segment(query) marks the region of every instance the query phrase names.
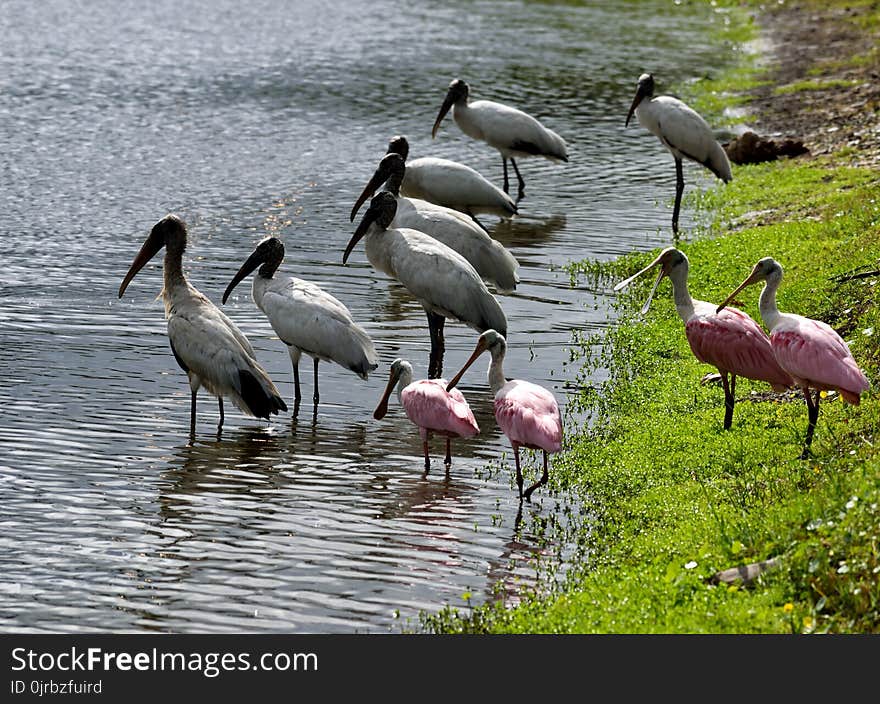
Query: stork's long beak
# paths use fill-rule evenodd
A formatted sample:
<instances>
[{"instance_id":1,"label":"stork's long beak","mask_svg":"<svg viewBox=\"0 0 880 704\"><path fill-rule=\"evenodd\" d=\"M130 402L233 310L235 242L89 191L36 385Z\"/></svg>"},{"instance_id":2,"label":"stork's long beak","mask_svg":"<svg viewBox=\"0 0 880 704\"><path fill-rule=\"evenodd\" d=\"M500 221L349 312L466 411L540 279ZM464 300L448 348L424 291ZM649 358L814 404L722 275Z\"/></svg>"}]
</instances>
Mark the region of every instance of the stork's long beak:
<instances>
[{"instance_id":1,"label":"stork's long beak","mask_svg":"<svg viewBox=\"0 0 880 704\"><path fill-rule=\"evenodd\" d=\"M392 366L388 382L380 400L372 416L377 420L381 420L386 415L388 407L388 401L395 385L400 377L400 370Z\"/></svg>"},{"instance_id":2,"label":"stork's long beak","mask_svg":"<svg viewBox=\"0 0 880 704\"><path fill-rule=\"evenodd\" d=\"M121 298L130 282L143 267L148 262L159 252L164 245L164 240L162 236L151 231L132 263L119 288L118 297Z\"/></svg>"},{"instance_id":3,"label":"stork's long beak","mask_svg":"<svg viewBox=\"0 0 880 704\"><path fill-rule=\"evenodd\" d=\"M629 285L633 280L661 264L662 254L650 264L641 270L624 280L615 285L613 290L618 291ZM647 312L654 295L662 279L666 273L662 266L661 269L647 300L643 306L640 312L643 316Z\"/></svg>"},{"instance_id":4,"label":"stork's long beak","mask_svg":"<svg viewBox=\"0 0 880 704\"><path fill-rule=\"evenodd\" d=\"M627 126L633 115L636 109L645 96L645 92L640 84L633 101L627 115L625 126Z\"/></svg>"},{"instance_id":5,"label":"stork's long beak","mask_svg":"<svg viewBox=\"0 0 880 704\"><path fill-rule=\"evenodd\" d=\"M446 387L447 392L452 390L457 384L466 371L476 360L480 355L488 349L487 345L483 337L481 336L478 341L474 351L470 357L458 372L451 380Z\"/></svg>"},{"instance_id":6,"label":"stork's long beak","mask_svg":"<svg viewBox=\"0 0 880 704\"><path fill-rule=\"evenodd\" d=\"M720 312L723 309L733 300L738 293L748 286L753 284L759 281L758 268L756 265L750 274L716 309L716 313Z\"/></svg>"},{"instance_id":7,"label":"stork's long beak","mask_svg":"<svg viewBox=\"0 0 880 704\"><path fill-rule=\"evenodd\" d=\"M354 248L367 232L370 226L376 221L378 214L376 210L371 207L365 213L361 221L346 247L343 256L343 264L345 265L349 256Z\"/></svg>"},{"instance_id":8,"label":"stork's long beak","mask_svg":"<svg viewBox=\"0 0 880 704\"><path fill-rule=\"evenodd\" d=\"M387 181L391 173L388 163L383 159L379 166L355 203L350 214L350 221L353 222L357 212L364 202L374 194L379 187Z\"/></svg>"},{"instance_id":9,"label":"stork's long beak","mask_svg":"<svg viewBox=\"0 0 880 704\"><path fill-rule=\"evenodd\" d=\"M443 119L454 103L454 97L451 90L447 94L441 107L432 129L432 139L436 137L437 132Z\"/></svg>"},{"instance_id":10,"label":"stork's long beak","mask_svg":"<svg viewBox=\"0 0 880 704\"><path fill-rule=\"evenodd\" d=\"M258 249L251 254L238 271L228 285L222 297L222 303L225 304L230 294L237 284L252 272L266 260L265 253Z\"/></svg>"}]
</instances>

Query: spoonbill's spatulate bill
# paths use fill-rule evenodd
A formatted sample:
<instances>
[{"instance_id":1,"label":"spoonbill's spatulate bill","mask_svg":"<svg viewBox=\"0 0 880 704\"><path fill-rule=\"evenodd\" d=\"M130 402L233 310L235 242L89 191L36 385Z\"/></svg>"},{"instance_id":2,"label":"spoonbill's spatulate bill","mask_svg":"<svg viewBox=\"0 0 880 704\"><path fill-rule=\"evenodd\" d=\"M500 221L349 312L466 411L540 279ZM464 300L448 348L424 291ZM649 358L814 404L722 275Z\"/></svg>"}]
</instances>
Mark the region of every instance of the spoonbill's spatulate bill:
<instances>
[{"instance_id":1,"label":"spoonbill's spatulate bill","mask_svg":"<svg viewBox=\"0 0 880 704\"><path fill-rule=\"evenodd\" d=\"M444 346L443 329L446 318L462 322L480 332L492 328L507 331L507 319L498 301L490 292L477 272L462 255L426 234L410 228L390 228L397 211L397 200L390 192L382 191L372 199L369 207L344 251L342 263L346 262L357 243L364 238L367 258L373 267L400 282L421 304L426 312L431 338L431 351L429 363L429 379L442 376Z\"/></svg>"},{"instance_id":2,"label":"spoonbill's spatulate bill","mask_svg":"<svg viewBox=\"0 0 880 704\"><path fill-rule=\"evenodd\" d=\"M349 217L353 221L360 206L383 185L397 199L397 209L391 228L409 228L424 232L462 255L477 271L485 282L493 284L499 292L508 293L514 290L519 280L519 264L513 255L499 242L491 238L486 231L461 212L417 198L410 198L400 195L400 190L407 168L403 157L396 153L388 153L382 159L378 167L353 207Z\"/></svg>"},{"instance_id":3,"label":"spoonbill's spatulate bill","mask_svg":"<svg viewBox=\"0 0 880 704\"><path fill-rule=\"evenodd\" d=\"M775 391L781 391L794 386L794 380L777 363L768 337L758 323L745 313L735 308L729 308L716 312L717 305L691 298L688 289L689 261L684 253L672 246L663 250L651 264L615 286L614 291L621 290L639 276L657 267L661 269L641 313L647 312L652 298L663 278L668 277L672 281L674 302L678 313L685 325L686 338L695 357L701 362L715 366L720 374L725 397L724 429L731 428L734 410L736 380L738 376L769 383Z\"/></svg>"},{"instance_id":4,"label":"spoonbill's spatulate bill","mask_svg":"<svg viewBox=\"0 0 880 704\"><path fill-rule=\"evenodd\" d=\"M782 266L771 257L765 257L756 263L751 273L718 307L719 312L745 287L764 281L764 286L759 297L759 309L764 324L770 332L770 341L776 361L793 379L796 385L803 391L808 409L808 425L801 460L809 457L815 426L818 419L820 391L837 390L845 402L855 405L860 403L862 393L869 389L869 381L854 359L847 344L833 328L821 321L790 313L781 313L777 308L776 295L783 276Z\"/></svg>"},{"instance_id":5,"label":"spoonbill's spatulate bill","mask_svg":"<svg viewBox=\"0 0 880 704\"><path fill-rule=\"evenodd\" d=\"M318 372L319 361L335 362L366 380L370 371L377 369L378 357L372 341L363 327L357 324L346 306L319 286L305 280L276 273L284 257L284 246L279 238L269 237L260 242L227 286L222 299L224 304L237 284L258 267L260 268L252 283L252 295L254 302L266 316L278 337L287 345L293 368L295 392L295 414L301 399L298 365L303 352L314 360L314 383L313 400L316 407L319 401Z\"/></svg>"},{"instance_id":6,"label":"spoonbill's spatulate bill","mask_svg":"<svg viewBox=\"0 0 880 704\"><path fill-rule=\"evenodd\" d=\"M408 361L398 358L392 362L388 383L373 415L378 421L387 414L388 400L396 384L398 399L410 421L419 428L423 444L425 471L430 469L429 442L432 435L440 435L446 438L446 452L445 463L448 468L451 464L451 439L473 437L479 433L480 429L466 400L458 389L446 390L447 381L443 379L424 379L413 381L413 367Z\"/></svg>"},{"instance_id":7,"label":"spoonbill's spatulate bill","mask_svg":"<svg viewBox=\"0 0 880 704\"><path fill-rule=\"evenodd\" d=\"M731 166L725 151L702 116L680 100L671 96L654 96L654 77L646 73L639 77L637 91L626 118L625 127L635 113L641 125L655 135L673 156L676 170L676 191L672 221L673 232L677 235L681 200L684 187L683 158L701 164L726 183L732 180Z\"/></svg>"},{"instance_id":8,"label":"spoonbill's spatulate bill","mask_svg":"<svg viewBox=\"0 0 880 704\"><path fill-rule=\"evenodd\" d=\"M503 191L509 194L509 183L507 161L511 162L518 181L518 200L525 196L525 184L515 159L538 156L554 161L568 162L567 143L554 131L546 127L534 117L516 108L498 102L486 100L469 101L469 85L461 79L455 79L450 84L432 129L432 138L436 136L442 121L451 108L454 121L465 134L474 139L481 140L499 151L502 158L504 181Z\"/></svg>"},{"instance_id":9,"label":"spoonbill's spatulate bill","mask_svg":"<svg viewBox=\"0 0 880 704\"><path fill-rule=\"evenodd\" d=\"M447 386L448 391L454 389L466 371L482 353L488 350L492 356L488 372L488 383L494 398L494 412L497 424L508 438L514 451L516 467L516 479L520 497L529 500L533 491L548 482L548 454L559 452L562 446L562 426L560 410L553 394L545 388L530 382L518 379L506 380L503 370L503 362L506 351L506 342L504 336L494 330L487 330L481 335L471 356ZM524 490L519 447L541 450L543 454L543 473L539 480Z\"/></svg>"},{"instance_id":10,"label":"spoonbill's spatulate bill","mask_svg":"<svg viewBox=\"0 0 880 704\"><path fill-rule=\"evenodd\" d=\"M197 391L203 386L218 399L220 418L218 427L222 427L224 419L223 397L228 397L244 414L269 420L271 415L288 409L269 375L256 360L252 345L234 323L204 295L191 285L183 271L182 260L187 241L187 231L184 221L171 213L154 225L147 239L132 263L119 288L118 297L122 297L132 278L165 246L163 298L166 312L168 335L173 354L180 367L187 373L191 390L191 433L195 432Z\"/></svg>"}]
</instances>

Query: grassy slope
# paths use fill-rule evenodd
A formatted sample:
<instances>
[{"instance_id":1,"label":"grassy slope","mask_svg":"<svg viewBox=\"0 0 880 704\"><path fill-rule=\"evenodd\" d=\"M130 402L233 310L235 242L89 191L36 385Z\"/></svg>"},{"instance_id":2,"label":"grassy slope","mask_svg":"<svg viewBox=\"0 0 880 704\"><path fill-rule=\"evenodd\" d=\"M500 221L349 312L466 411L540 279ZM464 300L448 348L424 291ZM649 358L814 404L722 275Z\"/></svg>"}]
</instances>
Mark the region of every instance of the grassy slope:
<instances>
[{"instance_id":1,"label":"grassy slope","mask_svg":"<svg viewBox=\"0 0 880 704\"><path fill-rule=\"evenodd\" d=\"M594 423L568 442L570 448L553 463L552 489L579 492L597 517L589 537L593 557L560 595L529 599L513 610L490 604L463 613L451 608L423 621L424 630L446 632L711 633L880 632L880 440L878 436L880 361L876 276L839 283L832 278L860 267L880 269L880 181L876 172L837 167L833 161L801 159L764 165L735 167L733 183L716 188L707 177L690 201L709 221L680 246L691 262L690 291L697 298L719 302L743 279L761 256L774 256L786 270L778 301L781 309L825 320L841 332L873 384L859 408L846 405L832 393L822 402L811 461L797 460L807 420L802 396L793 394L764 400L768 386L740 379L732 431L722 431L723 397L720 386L699 384L702 375L715 370L693 358L672 303L670 283L663 283L646 317L636 315L654 278L647 276L618 297L620 321L597 346L584 343L584 369L602 366L610 375L603 388L580 399L591 408ZM572 266L573 276L596 278L607 286L650 262L657 252L630 255L606 265L585 262ZM781 568L764 573L751 588L710 584L707 579L718 570L780 556ZM739 295L738 306L759 320L756 286Z\"/></svg>"}]
</instances>

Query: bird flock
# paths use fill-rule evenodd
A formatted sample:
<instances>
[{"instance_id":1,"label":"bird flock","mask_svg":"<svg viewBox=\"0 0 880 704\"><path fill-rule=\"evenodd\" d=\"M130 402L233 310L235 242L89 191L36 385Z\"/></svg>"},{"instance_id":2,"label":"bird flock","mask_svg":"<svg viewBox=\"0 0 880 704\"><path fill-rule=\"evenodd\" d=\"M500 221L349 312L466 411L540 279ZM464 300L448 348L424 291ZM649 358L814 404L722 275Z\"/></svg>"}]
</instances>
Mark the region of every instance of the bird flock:
<instances>
[{"instance_id":1,"label":"bird flock","mask_svg":"<svg viewBox=\"0 0 880 704\"><path fill-rule=\"evenodd\" d=\"M377 421L385 417L394 390L407 418L420 430L426 472L430 467L430 441L433 436L445 437L447 470L452 461L452 439L478 436L481 430L457 384L482 353L489 352L488 387L494 401L494 418L513 448L519 499L529 500L533 491L549 481L549 455L562 450L563 430L559 404L551 391L529 381L504 377L503 363L508 347L508 320L496 294L511 294L520 282L518 261L477 218L487 214L507 219L517 216L526 184L516 160L535 156L562 163L569 161L566 140L524 111L490 100L469 101L470 87L463 79L452 80L430 132L435 139L449 110L460 131L500 152L504 181L500 188L475 170L455 161L424 156L409 160L409 144L404 136L394 136L349 213L351 223L369 202L341 256L344 265L362 240L369 265L401 284L426 312L430 341L427 379L414 379L413 364L399 357L390 364L388 383L372 414ZM652 264L615 286L618 291L652 268L661 270L642 312L646 312L663 276L671 279L675 304L696 358L718 368L725 395L724 429L732 426L737 376L767 382L777 391L799 386L807 401L809 421L802 457L808 454L818 414L820 391L837 389L848 403L858 404L869 383L838 335L825 323L777 311L775 295L782 277L782 267L770 257L760 260L745 281L719 306L691 298L687 286L689 261L682 251L669 246ZM197 391L204 388L219 401L219 430L224 422L224 397L249 416L268 420L289 408L243 333L221 309L190 283L182 267L188 227L177 215L167 214L153 226L118 289L120 299L136 274L164 248L163 297L171 353L188 378L191 392L190 437L195 435ZM252 298L290 354L294 384L293 417L297 415L302 398L299 363L303 354L313 359L313 400L315 417L319 402L319 361L332 362L365 379L379 367L379 356L371 338L342 301L313 283L280 272L285 249L278 237L267 237L248 255L223 292L223 305L240 282L253 273ZM685 159L701 164L726 183L733 177L727 156L703 118L679 99L654 95L654 76L643 73L624 125L636 114L640 124L656 136L675 159L676 189L672 228L677 235ZM473 354L449 382L443 376L444 326L447 319L465 324L479 334ZM727 305L743 287L765 281L758 308L769 335L748 315ZM525 489L520 454L521 446L543 452L543 473ZM510 196L509 161L517 180L517 197Z\"/></svg>"}]
</instances>

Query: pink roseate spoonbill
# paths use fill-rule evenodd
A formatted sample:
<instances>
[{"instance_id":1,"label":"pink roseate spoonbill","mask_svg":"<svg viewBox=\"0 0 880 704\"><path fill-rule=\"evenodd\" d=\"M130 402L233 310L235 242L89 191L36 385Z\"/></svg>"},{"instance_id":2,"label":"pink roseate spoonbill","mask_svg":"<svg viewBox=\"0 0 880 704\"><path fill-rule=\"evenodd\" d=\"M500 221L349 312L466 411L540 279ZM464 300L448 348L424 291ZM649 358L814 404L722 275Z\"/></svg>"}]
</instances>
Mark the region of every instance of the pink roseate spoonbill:
<instances>
[{"instance_id":1,"label":"pink roseate spoonbill","mask_svg":"<svg viewBox=\"0 0 880 704\"><path fill-rule=\"evenodd\" d=\"M776 361L768 336L757 322L745 313L735 308L729 308L716 312L716 305L700 300L692 299L688 290L689 261L684 253L672 246L663 250L651 264L615 286L614 291L621 290L639 276L656 267L661 267L658 276L647 300L642 309L642 314L648 311L652 298L664 276L668 277L672 283L674 302L678 313L685 325L685 334L693 354L701 362L715 366L720 374L725 400L724 430L730 429L734 412L736 380L738 376L769 383L775 391L780 392L794 386L794 380Z\"/></svg>"},{"instance_id":2,"label":"pink roseate spoonbill","mask_svg":"<svg viewBox=\"0 0 880 704\"><path fill-rule=\"evenodd\" d=\"M431 341L431 350L429 364L429 378L439 378L442 374L443 355L445 350L443 331L446 318L457 320L480 332L491 328L507 331L507 319L498 301L490 292L477 272L464 257L447 246L424 233L410 228L389 228L397 211L397 201L391 193L383 191L373 197L369 207L345 249L343 256L344 265L356 245L363 237L368 261L374 268L399 281L422 305L427 315Z\"/></svg>"},{"instance_id":3,"label":"pink roseate spoonbill","mask_svg":"<svg viewBox=\"0 0 880 704\"><path fill-rule=\"evenodd\" d=\"M303 352L314 360L314 382L313 401L316 407L319 401L318 374L319 361L333 362L352 371L364 380L378 365L378 357L374 345L366 331L356 323L347 307L332 295L309 281L276 273L284 258L284 245L277 237L268 237L261 241L229 283L221 299L224 304L237 284L258 267L260 268L252 283L252 295L254 302L266 316L278 337L287 345L292 364L295 390L295 410L300 405L301 393L298 366Z\"/></svg>"},{"instance_id":4,"label":"pink roseate spoonbill","mask_svg":"<svg viewBox=\"0 0 880 704\"><path fill-rule=\"evenodd\" d=\"M387 152L401 154L407 166L400 189L401 194L410 198L417 198L462 212L470 216L481 228L486 229L476 217L481 214L494 215L506 220L517 214L517 205L509 195L473 168L452 160L433 157L421 157L409 160L409 145L406 138L398 135L389 140Z\"/></svg>"},{"instance_id":5,"label":"pink roseate spoonbill","mask_svg":"<svg viewBox=\"0 0 880 704\"><path fill-rule=\"evenodd\" d=\"M461 212L420 199L400 196L400 188L407 168L403 157L396 153L388 153L382 159L377 169L353 207L350 216L352 222L360 206L383 185L397 199L397 209L391 228L410 228L426 233L461 254L476 270L485 281L494 285L500 292L508 293L514 290L519 280L517 260L501 243L491 238L486 231Z\"/></svg>"},{"instance_id":6,"label":"pink roseate spoonbill","mask_svg":"<svg viewBox=\"0 0 880 704\"><path fill-rule=\"evenodd\" d=\"M257 360L250 342L234 323L205 296L190 284L183 270L182 259L187 240L186 225L177 215L169 214L155 224L120 285L118 295L121 299L132 278L165 246L163 295L171 350L179 366L187 373L191 390L191 434L195 432L197 391L203 386L219 400L219 429L224 421L223 397L228 397L244 414L269 420L271 415L288 410L275 385Z\"/></svg>"},{"instance_id":7,"label":"pink roseate spoonbill","mask_svg":"<svg viewBox=\"0 0 880 704\"><path fill-rule=\"evenodd\" d=\"M549 390L530 382L516 379L506 380L503 370L503 362L506 351L506 340L499 332L490 329L480 335L474 352L447 386L447 390L453 389L466 371L482 353L488 350L492 356L487 376L490 390L494 396L494 412L497 423L509 440L514 451L517 483L520 497L529 500L533 490L548 482L548 453L560 452L562 444L562 425L560 411L555 397ZM519 451L520 446L543 451L543 473L540 479L524 490Z\"/></svg>"},{"instance_id":8,"label":"pink roseate spoonbill","mask_svg":"<svg viewBox=\"0 0 880 704\"><path fill-rule=\"evenodd\" d=\"M704 166L725 183L732 181L731 166L725 150L715 138L704 118L682 101L671 96L654 96L654 79L652 74L645 73L639 77L637 91L626 118L625 127L635 113L642 126L655 135L673 156L676 170L676 191L672 221L673 233L678 234L678 221L682 195L684 190L683 159L688 159Z\"/></svg>"},{"instance_id":9,"label":"pink roseate spoonbill","mask_svg":"<svg viewBox=\"0 0 880 704\"><path fill-rule=\"evenodd\" d=\"M525 183L518 168L515 158L521 158L539 156L555 162L568 162L567 146L563 138L527 113L502 103L486 100L469 101L469 86L464 80L454 79L450 84L432 129L434 139L444 117L452 108L454 121L467 136L484 142L498 150L502 158L504 182L503 191L509 194L508 159L513 167L518 181L518 201L525 196Z\"/></svg>"},{"instance_id":10,"label":"pink roseate spoonbill","mask_svg":"<svg viewBox=\"0 0 880 704\"><path fill-rule=\"evenodd\" d=\"M388 384L372 416L379 421L387 414L389 398L396 383L398 399L410 421L419 428L423 444L426 471L430 469L429 442L432 435L439 435L446 438L446 449L445 466L451 466L451 439L460 437L467 438L479 434L480 429L465 398L458 389L446 390L446 379L424 379L413 381L413 368L408 361L398 358L392 362Z\"/></svg>"},{"instance_id":11,"label":"pink roseate spoonbill","mask_svg":"<svg viewBox=\"0 0 880 704\"><path fill-rule=\"evenodd\" d=\"M808 425L801 459L808 459L819 410L820 391L838 390L845 402L859 406L862 393L869 389L869 381L854 359L846 343L833 328L821 321L790 313L782 313L777 309L776 294L783 276L782 267L772 257L765 257L756 263L751 273L718 307L719 312L745 287L762 281L766 282L759 297L759 310L764 324L770 331L770 343L777 362L793 379L796 385L803 391L808 409ZM815 390L815 395L811 397L811 389Z\"/></svg>"}]
</instances>

